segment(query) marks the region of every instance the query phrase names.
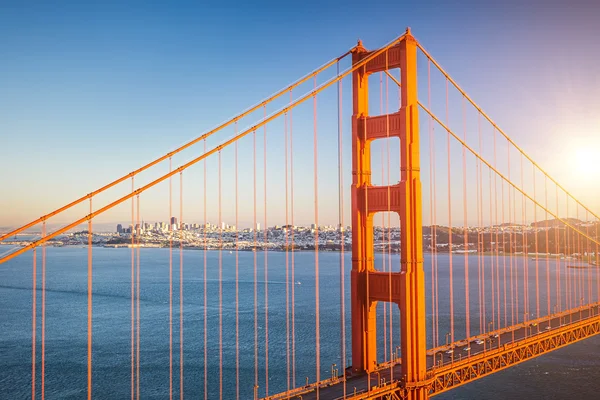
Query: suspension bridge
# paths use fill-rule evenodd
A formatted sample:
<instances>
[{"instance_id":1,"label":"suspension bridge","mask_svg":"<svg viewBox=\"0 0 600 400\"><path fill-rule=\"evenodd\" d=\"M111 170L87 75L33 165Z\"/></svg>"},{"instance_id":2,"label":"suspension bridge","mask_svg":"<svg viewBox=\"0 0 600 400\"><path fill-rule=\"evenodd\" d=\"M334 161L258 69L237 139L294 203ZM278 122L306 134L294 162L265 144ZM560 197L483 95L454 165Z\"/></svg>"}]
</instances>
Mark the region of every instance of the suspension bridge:
<instances>
[{"instance_id":1,"label":"suspension bridge","mask_svg":"<svg viewBox=\"0 0 600 400\"><path fill-rule=\"evenodd\" d=\"M54 247L77 236L87 251L77 268L85 273L81 316L86 326L79 336L85 343L85 381L77 388L89 398L103 396L103 376L96 364L113 356L97 344L104 324L125 325L127 339L120 344L122 371L109 384L128 388L114 396L140 398L147 385L155 385L171 398L191 394L201 398L328 399L426 399L597 334L600 330L599 217L550 176L491 119L408 31L379 49L369 50L361 43L254 106L178 148L96 190L0 237L0 243L9 244L0 255L0 264L18 266L19 275L28 274L30 318L20 314L31 331L27 390L35 400L59 389L61 369L45 366L53 345L47 341L47 326L63 323L47 313L47 295L60 289L50 265L66 262ZM95 314L106 298L101 274L112 259L98 248L101 241L94 222L108 216L127 217L131 231L118 237L127 249L119 253L128 281L120 296L124 310L99 319ZM145 350L145 337L156 336L168 361L158 382L143 379L152 358ZM147 302L159 296L165 319L162 330L145 323ZM168 226L146 227L141 218L154 209L153 197L164 199L160 209ZM151 295L153 282L143 278L155 262L166 291ZM30 243L14 245L16 234L38 233ZM49 228L66 220L72 221L54 229ZM185 224L196 218L201 224Z\"/></svg>"}]
</instances>

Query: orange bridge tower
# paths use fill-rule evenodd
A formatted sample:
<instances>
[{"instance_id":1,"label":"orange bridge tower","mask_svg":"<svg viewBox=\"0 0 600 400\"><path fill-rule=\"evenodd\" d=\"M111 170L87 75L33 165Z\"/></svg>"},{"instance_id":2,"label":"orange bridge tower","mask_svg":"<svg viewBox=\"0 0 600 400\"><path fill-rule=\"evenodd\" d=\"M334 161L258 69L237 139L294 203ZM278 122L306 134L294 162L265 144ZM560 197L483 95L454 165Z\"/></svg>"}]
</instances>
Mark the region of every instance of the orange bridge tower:
<instances>
[{"instance_id":1,"label":"orange bridge tower","mask_svg":"<svg viewBox=\"0 0 600 400\"><path fill-rule=\"evenodd\" d=\"M400 310L400 326L402 369L402 378L405 382L409 399L427 399L426 378L425 288L424 282L422 236L422 202L421 195L419 133L417 90L417 43L408 29L403 39L353 73L352 156L353 160L352 205L352 232L353 236L351 286L352 334L352 367L354 371L370 372L377 367L376 326L376 307L378 302L392 302L397 304ZM376 213L389 211L399 213L401 234L401 266L398 272L388 272L376 271L374 266L373 218ZM370 74L400 68L401 99L399 112L370 117L368 107L369 98L368 79ZM397 185L375 186L371 185L371 144L374 140L397 136L400 140L400 181ZM365 49L360 42L352 55L354 65L373 53Z\"/></svg>"}]
</instances>

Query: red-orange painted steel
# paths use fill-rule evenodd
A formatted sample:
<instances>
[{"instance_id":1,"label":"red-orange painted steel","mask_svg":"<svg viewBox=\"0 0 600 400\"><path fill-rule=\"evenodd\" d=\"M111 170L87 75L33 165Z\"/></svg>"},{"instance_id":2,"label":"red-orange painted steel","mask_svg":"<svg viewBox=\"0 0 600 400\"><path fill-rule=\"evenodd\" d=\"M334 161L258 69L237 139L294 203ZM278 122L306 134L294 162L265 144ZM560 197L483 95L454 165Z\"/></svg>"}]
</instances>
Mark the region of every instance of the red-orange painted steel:
<instances>
[{"instance_id":1,"label":"red-orange painted steel","mask_svg":"<svg viewBox=\"0 0 600 400\"><path fill-rule=\"evenodd\" d=\"M352 365L354 371L368 371L374 368L377 362L376 358L375 305L371 304L368 294L368 271L373 271L373 222L367 211L367 188L370 184L370 146L366 138L366 125L358 122L368 116L368 77L365 66L355 71L352 78L353 88L352 146L353 177L351 201L352 205L352 261L351 286L352 344ZM353 65L359 62L368 51L359 43L353 52L352 57ZM362 192L365 200L358 199Z\"/></svg>"},{"instance_id":2,"label":"red-orange painted steel","mask_svg":"<svg viewBox=\"0 0 600 400\"><path fill-rule=\"evenodd\" d=\"M353 114L352 121L353 143L353 173L352 196L353 249L351 282L352 302L352 330L353 370L369 372L377 368L376 333L376 301L394 301L400 308L400 332L403 363L402 377L409 388L408 399L427 399L427 391L424 383L426 376L425 296L422 245L422 208L420 175L417 85L417 44L408 31L405 37L389 54L398 57L397 63L389 63L387 53L380 64L368 63L353 73ZM396 133L400 138L400 156L401 182L393 187L373 188L371 184L371 162L370 143L380 135L371 135L369 131L375 119L368 117L368 74L391 67L401 67L401 103L398 115L398 130L387 129L386 136ZM399 213L401 229L401 272L391 273L378 273L374 271L373 216L375 212L387 210ZM359 43L352 55L354 65L370 53ZM390 193L393 198L385 202ZM377 195L378 189L382 195Z\"/></svg>"},{"instance_id":3,"label":"red-orange painted steel","mask_svg":"<svg viewBox=\"0 0 600 400\"><path fill-rule=\"evenodd\" d=\"M401 284L403 292L400 307L402 366L402 376L409 390L407 398L412 399L427 399L427 391L424 385L426 377L426 341L425 322L426 318L422 236L422 206L420 172L420 160L418 108L417 93L417 43L408 31L405 40L400 43L401 55L401 112L405 114L406 123L400 138L401 184L405 192L401 200L400 213L401 247Z\"/></svg>"}]
</instances>

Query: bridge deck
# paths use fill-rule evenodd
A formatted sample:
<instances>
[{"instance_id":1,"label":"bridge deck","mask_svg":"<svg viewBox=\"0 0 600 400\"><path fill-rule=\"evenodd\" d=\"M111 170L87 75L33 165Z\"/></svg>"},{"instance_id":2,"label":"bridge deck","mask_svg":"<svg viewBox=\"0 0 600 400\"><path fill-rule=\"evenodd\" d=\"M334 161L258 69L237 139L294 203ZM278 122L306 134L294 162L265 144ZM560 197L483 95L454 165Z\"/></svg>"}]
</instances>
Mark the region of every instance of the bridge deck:
<instances>
[{"instance_id":1,"label":"bridge deck","mask_svg":"<svg viewBox=\"0 0 600 400\"><path fill-rule=\"evenodd\" d=\"M598 333L600 329L599 302L584 307L580 307L477 336L433 349L429 350L427 355L428 373L430 380L430 395L434 395L521 362ZM317 389L319 399L368 399L395 392L401 393L403 386L401 379L401 360L381 365L376 372L346 378L329 379L265 398L265 400L292 399L317 399Z\"/></svg>"}]
</instances>

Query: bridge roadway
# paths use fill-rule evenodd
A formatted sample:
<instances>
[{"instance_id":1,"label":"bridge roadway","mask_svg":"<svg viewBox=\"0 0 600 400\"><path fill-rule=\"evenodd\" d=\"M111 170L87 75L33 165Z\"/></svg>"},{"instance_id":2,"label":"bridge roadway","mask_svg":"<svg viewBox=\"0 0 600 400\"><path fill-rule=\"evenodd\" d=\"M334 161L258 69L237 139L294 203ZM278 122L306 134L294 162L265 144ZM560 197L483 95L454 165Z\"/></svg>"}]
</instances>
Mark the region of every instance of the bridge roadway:
<instances>
[{"instance_id":1,"label":"bridge roadway","mask_svg":"<svg viewBox=\"0 0 600 400\"><path fill-rule=\"evenodd\" d=\"M427 355L427 363L429 371L468 363L475 356L487 352L500 349L504 344L518 342L586 319L590 317L597 316L600 312L600 304L596 303L580 307L541 318L528 321L473 337L428 350ZM287 392L269 396L262 400L301 399L306 400L317 399L317 386L320 399L338 399L349 398L384 386L391 381L397 381L401 375L401 360L380 364L378 369L371 373L347 377L345 390L343 377L334 377L291 390Z\"/></svg>"}]
</instances>

